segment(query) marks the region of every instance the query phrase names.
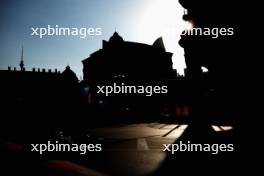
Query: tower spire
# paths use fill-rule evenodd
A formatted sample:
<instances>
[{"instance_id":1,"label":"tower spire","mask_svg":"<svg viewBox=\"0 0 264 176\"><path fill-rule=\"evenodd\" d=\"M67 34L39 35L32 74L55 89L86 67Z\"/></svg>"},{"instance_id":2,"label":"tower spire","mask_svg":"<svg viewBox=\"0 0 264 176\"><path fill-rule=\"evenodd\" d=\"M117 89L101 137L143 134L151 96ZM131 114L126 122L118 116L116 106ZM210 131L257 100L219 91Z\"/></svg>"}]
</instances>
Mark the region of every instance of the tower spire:
<instances>
[{"instance_id":1,"label":"tower spire","mask_svg":"<svg viewBox=\"0 0 264 176\"><path fill-rule=\"evenodd\" d=\"M25 67L24 62L24 57L23 44L22 47L21 56L20 65L21 71L25 71L25 68L24 65Z\"/></svg>"}]
</instances>

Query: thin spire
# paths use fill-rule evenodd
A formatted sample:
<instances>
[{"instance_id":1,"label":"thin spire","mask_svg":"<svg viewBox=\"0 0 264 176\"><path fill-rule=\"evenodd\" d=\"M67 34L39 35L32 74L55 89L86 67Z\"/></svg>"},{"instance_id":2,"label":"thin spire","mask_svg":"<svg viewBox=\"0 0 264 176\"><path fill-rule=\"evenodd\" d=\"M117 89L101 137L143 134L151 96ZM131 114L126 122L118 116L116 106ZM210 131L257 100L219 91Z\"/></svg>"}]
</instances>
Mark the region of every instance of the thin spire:
<instances>
[{"instance_id":1,"label":"thin spire","mask_svg":"<svg viewBox=\"0 0 264 176\"><path fill-rule=\"evenodd\" d=\"M23 44L22 46L21 56L20 65L21 71L24 71L25 69L25 68L24 65L25 67L24 62L24 57Z\"/></svg>"},{"instance_id":2,"label":"thin spire","mask_svg":"<svg viewBox=\"0 0 264 176\"><path fill-rule=\"evenodd\" d=\"M23 53L23 44L22 46L22 50L21 57L21 61L23 61L24 54Z\"/></svg>"}]
</instances>

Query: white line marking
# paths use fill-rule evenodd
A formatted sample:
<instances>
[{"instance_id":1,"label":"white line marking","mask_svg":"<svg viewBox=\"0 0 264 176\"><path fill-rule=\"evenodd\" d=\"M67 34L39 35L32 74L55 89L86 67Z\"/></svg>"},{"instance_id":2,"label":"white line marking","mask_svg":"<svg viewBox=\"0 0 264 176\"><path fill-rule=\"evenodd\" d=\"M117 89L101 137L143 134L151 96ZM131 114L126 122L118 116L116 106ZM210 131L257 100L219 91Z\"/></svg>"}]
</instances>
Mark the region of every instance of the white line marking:
<instances>
[{"instance_id":1,"label":"white line marking","mask_svg":"<svg viewBox=\"0 0 264 176\"><path fill-rule=\"evenodd\" d=\"M144 151L149 150L149 148L147 142L145 138L138 138L137 141L137 150L140 151Z\"/></svg>"}]
</instances>

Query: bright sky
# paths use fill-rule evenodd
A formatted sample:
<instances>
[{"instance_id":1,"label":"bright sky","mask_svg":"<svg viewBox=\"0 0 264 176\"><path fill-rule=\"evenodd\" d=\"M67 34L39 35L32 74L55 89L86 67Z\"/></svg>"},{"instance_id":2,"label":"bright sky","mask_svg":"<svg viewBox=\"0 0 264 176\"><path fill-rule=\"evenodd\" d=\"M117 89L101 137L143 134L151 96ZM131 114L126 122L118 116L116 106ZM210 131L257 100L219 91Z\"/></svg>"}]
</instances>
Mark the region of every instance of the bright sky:
<instances>
[{"instance_id":1,"label":"bright sky","mask_svg":"<svg viewBox=\"0 0 264 176\"><path fill-rule=\"evenodd\" d=\"M24 57L26 68L30 71L33 67L40 68L53 69L57 68L62 71L68 63L80 78L82 75L82 65L81 61L89 56L89 55L102 47L102 40L108 40L115 30L127 41L131 41L152 44L158 37L162 36L167 50L174 53L173 59L174 67L182 74L185 66L183 50L178 44L179 37L181 32L186 26L182 19L183 9L177 0L73 0L47 0L43 1L29 0L1 0L0 3L0 69L7 69L8 66L18 66L21 53L21 46L24 45ZM31 27L47 27L47 25L65 27L99 27L103 29L101 36L90 36L84 39L76 37L64 36L51 36L41 39L35 36L31 36Z\"/></svg>"}]
</instances>

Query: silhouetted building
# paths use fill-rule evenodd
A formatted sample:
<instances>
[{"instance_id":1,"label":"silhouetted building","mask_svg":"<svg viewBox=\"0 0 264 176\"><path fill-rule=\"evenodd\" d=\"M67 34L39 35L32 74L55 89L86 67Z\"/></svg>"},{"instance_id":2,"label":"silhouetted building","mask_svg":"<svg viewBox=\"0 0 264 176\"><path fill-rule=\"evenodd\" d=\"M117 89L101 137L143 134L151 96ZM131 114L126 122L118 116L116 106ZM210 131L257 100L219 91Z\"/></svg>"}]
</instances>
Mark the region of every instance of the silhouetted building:
<instances>
[{"instance_id":1,"label":"silhouetted building","mask_svg":"<svg viewBox=\"0 0 264 176\"><path fill-rule=\"evenodd\" d=\"M168 80L177 77L177 71L172 68L172 53L166 52L162 38L158 38L152 45L125 41L116 31L110 38L109 41L103 41L102 45L102 49L99 50L90 55L90 57L82 61L83 67L84 86L88 97L88 101L98 106L108 107L112 110L117 107L119 111L125 110L136 112L136 111L144 113L145 112L156 113L154 112L160 108L154 108L157 107L164 102L161 99L162 95L155 95L148 97L137 94L131 95L125 94L113 95L109 97L104 97L101 95L96 94L96 85L109 85L113 83L124 83L130 85L167 85Z\"/></svg>"},{"instance_id":2,"label":"silhouetted building","mask_svg":"<svg viewBox=\"0 0 264 176\"><path fill-rule=\"evenodd\" d=\"M90 57L82 61L83 63L83 69L84 81L88 84L94 83L100 81L107 80L111 80L120 77L128 80L132 80L136 79L145 80L157 79L158 80L171 78L175 75L172 66L172 53L166 52L162 39L161 37L155 41L153 45L150 45L125 41L123 39L116 31L111 38L110 36L109 41L103 41L102 49L99 50L90 55Z\"/></svg>"},{"instance_id":3,"label":"silhouetted building","mask_svg":"<svg viewBox=\"0 0 264 176\"><path fill-rule=\"evenodd\" d=\"M50 69L37 69L33 68L32 71L26 71L24 64L22 59L20 63L21 70L19 71L15 68L8 67L8 70L0 70L0 84L1 82L0 92L1 112L7 116L1 116L0 122L3 126L1 130L1 135L8 135L10 138L15 132L15 135L34 136L33 133L43 133L47 135L50 130L55 130L64 129L69 124L74 123L70 120L69 113L78 113L82 102L79 82L74 72L73 72L68 65L65 70L61 74L56 68L54 72Z\"/></svg>"}]
</instances>

